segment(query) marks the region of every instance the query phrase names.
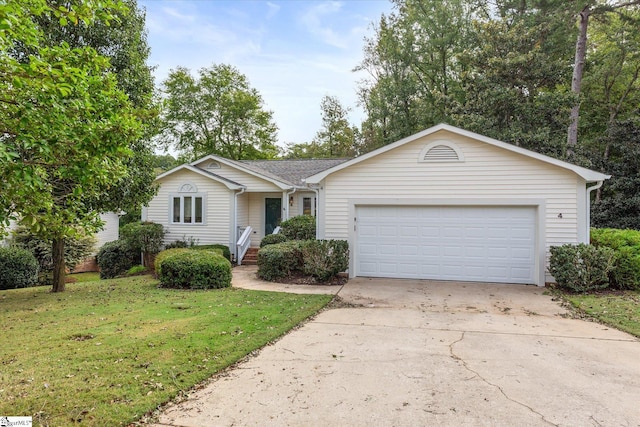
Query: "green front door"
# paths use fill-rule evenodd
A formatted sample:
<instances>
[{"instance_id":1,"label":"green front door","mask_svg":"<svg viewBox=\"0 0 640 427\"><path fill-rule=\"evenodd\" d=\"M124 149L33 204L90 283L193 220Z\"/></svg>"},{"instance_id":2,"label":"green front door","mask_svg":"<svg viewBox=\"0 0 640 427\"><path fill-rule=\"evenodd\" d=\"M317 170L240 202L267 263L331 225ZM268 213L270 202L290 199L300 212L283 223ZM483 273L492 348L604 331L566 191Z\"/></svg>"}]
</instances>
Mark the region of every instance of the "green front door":
<instances>
[{"instance_id":1,"label":"green front door","mask_svg":"<svg viewBox=\"0 0 640 427\"><path fill-rule=\"evenodd\" d=\"M282 217L282 198L265 198L265 235L272 234L273 230L280 224Z\"/></svg>"}]
</instances>

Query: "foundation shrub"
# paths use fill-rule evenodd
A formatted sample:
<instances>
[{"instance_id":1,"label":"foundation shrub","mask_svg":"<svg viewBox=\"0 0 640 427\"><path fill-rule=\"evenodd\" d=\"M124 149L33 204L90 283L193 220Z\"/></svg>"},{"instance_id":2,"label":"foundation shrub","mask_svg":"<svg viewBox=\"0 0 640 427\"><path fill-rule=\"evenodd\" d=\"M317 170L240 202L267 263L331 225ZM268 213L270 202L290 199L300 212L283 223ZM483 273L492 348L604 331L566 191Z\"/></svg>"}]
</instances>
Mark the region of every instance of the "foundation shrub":
<instances>
[{"instance_id":1,"label":"foundation shrub","mask_svg":"<svg viewBox=\"0 0 640 427\"><path fill-rule=\"evenodd\" d=\"M273 281L287 277L302 268L302 242L298 241L288 241L262 247L258 252L257 258L258 272L258 277L269 281Z\"/></svg>"},{"instance_id":2,"label":"foundation shrub","mask_svg":"<svg viewBox=\"0 0 640 427\"><path fill-rule=\"evenodd\" d=\"M156 255L154 262L154 266L156 275L156 277L160 277L161 273L162 263L168 258L174 255L181 253L187 252L191 249L187 248L171 248L162 251Z\"/></svg>"},{"instance_id":3,"label":"foundation shrub","mask_svg":"<svg viewBox=\"0 0 640 427\"><path fill-rule=\"evenodd\" d=\"M627 290L636 290L640 289L640 231L627 229L626 230L606 228L604 229L591 229L591 240L592 244L598 247L608 247L615 251L614 267L610 273L610 281L612 286L618 289Z\"/></svg>"},{"instance_id":4,"label":"foundation shrub","mask_svg":"<svg viewBox=\"0 0 640 427\"><path fill-rule=\"evenodd\" d=\"M231 255L229 247L225 245L221 244L213 244L209 245L200 245L192 246L191 249L198 250L214 250L219 251L219 252L222 256L228 260L232 259L231 258Z\"/></svg>"},{"instance_id":5,"label":"foundation shrub","mask_svg":"<svg viewBox=\"0 0 640 427\"><path fill-rule=\"evenodd\" d=\"M225 288L231 286L231 264L229 260L224 258L218 251L212 250L188 250L166 257L161 263L159 278L162 287L188 289L210 289Z\"/></svg>"},{"instance_id":6,"label":"foundation shrub","mask_svg":"<svg viewBox=\"0 0 640 427\"><path fill-rule=\"evenodd\" d=\"M0 247L0 290L22 288L32 286L36 284L38 280L39 265L37 260L33 254L28 250L16 247Z\"/></svg>"},{"instance_id":7,"label":"foundation shrub","mask_svg":"<svg viewBox=\"0 0 640 427\"><path fill-rule=\"evenodd\" d=\"M285 242L290 239L288 239L284 234L278 233L280 234L271 234L267 235L262 239L260 244L260 248L262 248L269 245L281 243Z\"/></svg>"},{"instance_id":8,"label":"foundation shrub","mask_svg":"<svg viewBox=\"0 0 640 427\"><path fill-rule=\"evenodd\" d=\"M308 215L300 215L284 221L280 225L282 234L289 240L307 240L316 239L316 220L314 216Z\"/></svg>"},{"instance_id":9,"label":"foundation shrub","mask_svg":"<svg viewBox=\"0 0 640 427\"><path fill-rule=\"evenodd\" d=\"M562 288L576 292L588 292L607 288L610 283L609 276L614 266L615 258L615 253L613 249L606 247L597 247L592 245L582 244L576 245L567 244L557 247L551 247L550 272L554 277L558 285Z\"/></svg>"},{"instance_id":10,"label":"foundation shrub","mask_svg":"<svg viewBox=\"0 0 640 427\"><path fill-rule=\"evenodd\" d=\"M339 273L344 271L348 268L349 256L349 251L348 242L343 240L311 240L304 243L302 247L303 271L305 274L310 275L321 281L326 281L334 277Z\"/></svg>"}]
</instances>

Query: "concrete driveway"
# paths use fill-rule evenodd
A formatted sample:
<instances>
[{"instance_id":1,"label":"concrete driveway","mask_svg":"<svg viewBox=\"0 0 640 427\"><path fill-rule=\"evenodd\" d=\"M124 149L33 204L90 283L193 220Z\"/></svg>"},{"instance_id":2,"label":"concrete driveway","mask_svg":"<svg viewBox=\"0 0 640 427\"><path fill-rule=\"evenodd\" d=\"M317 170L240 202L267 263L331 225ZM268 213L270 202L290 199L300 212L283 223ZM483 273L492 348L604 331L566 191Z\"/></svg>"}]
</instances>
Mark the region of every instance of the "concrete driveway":
<instances>
[{"instance_id":1,"label":"concrete driveway","mask_svg":"<svg viewBox=\"0 0 640 427\"><path fill-rule=\"evenodd\" d=\"M334 290L346 303L357 306L330 309L200 390L194 392L187 401L168 407L160 417L158 426L454 426L640 426L640 342L630 335L593 323L563 317L565 311L540 288L530 286L357 278ZM265 285L246 280L245 287Z\"/></svg>"}]
</instances>

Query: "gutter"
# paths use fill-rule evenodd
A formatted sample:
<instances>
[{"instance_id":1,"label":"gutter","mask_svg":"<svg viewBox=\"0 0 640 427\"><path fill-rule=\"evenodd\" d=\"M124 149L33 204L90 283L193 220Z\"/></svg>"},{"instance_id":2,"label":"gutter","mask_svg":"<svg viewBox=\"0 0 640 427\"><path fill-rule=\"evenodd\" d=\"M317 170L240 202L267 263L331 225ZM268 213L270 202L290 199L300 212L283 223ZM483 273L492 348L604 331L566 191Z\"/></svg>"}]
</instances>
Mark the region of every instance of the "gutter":
<instances>
[{"instance_id":1,"label":"gutter","mask_svg":"<svg viewBox=\"0 0 640 427\"><path fill-rule=\"evenodd\" d=\"M586 230L587 244L591 243L590 242L590 223L591 215L590 202L591 192L598 189L602 187L604 180L596 181L596 184L590 187L587 187L586 192Z\"/></svg>"}]
</instances>

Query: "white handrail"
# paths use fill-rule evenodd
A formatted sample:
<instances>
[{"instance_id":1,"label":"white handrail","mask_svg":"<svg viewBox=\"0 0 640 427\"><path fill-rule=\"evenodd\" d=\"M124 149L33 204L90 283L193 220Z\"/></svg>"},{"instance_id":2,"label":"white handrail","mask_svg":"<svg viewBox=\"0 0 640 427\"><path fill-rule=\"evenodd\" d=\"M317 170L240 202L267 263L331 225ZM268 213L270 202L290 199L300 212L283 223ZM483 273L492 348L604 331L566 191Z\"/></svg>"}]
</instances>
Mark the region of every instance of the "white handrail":
<instances>
[{"instance_id":1,"label":"white handrail","mask_svg":"<svg viewBox=\"0 0 640 427\"><path fill-rule=\"evenodd\" d=\"M248 250L250 246L251 240L251 235L253 230L251 226L247 226L237 242L237 264L240 265L243 258Z\"/></svg>"},{"instance_id":2,"label":"white handrail","mask_svg":"<svg viewBox=\"0 0 640 427\"><path fill-rule=\"evenodd\" d=\"M281 230L281 228L282 227L278 226L273 230L272 234L279 234Z\"/></svg>"}]
</instances>

